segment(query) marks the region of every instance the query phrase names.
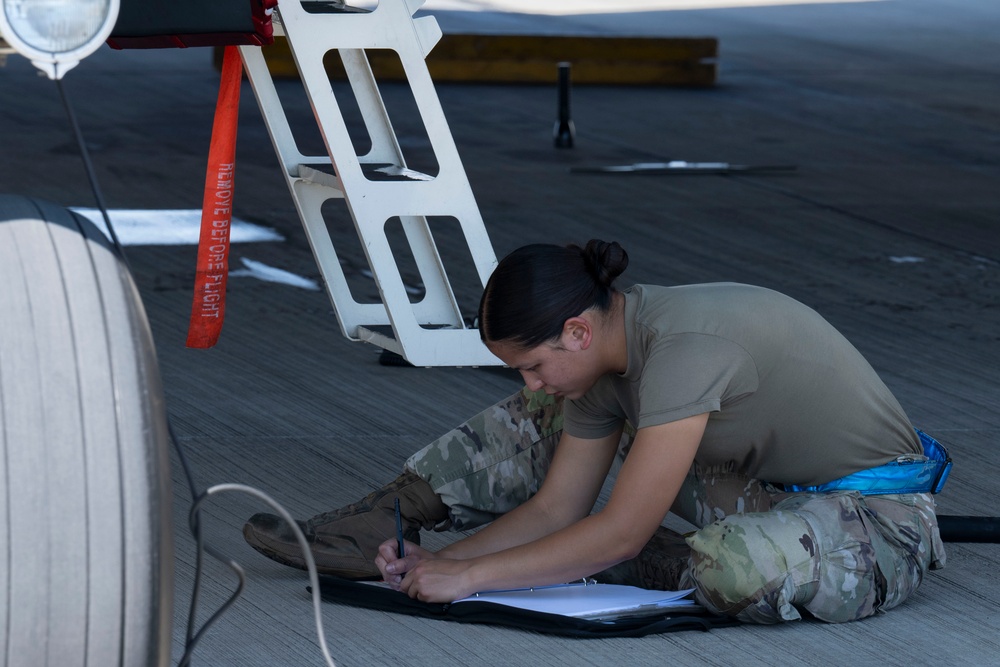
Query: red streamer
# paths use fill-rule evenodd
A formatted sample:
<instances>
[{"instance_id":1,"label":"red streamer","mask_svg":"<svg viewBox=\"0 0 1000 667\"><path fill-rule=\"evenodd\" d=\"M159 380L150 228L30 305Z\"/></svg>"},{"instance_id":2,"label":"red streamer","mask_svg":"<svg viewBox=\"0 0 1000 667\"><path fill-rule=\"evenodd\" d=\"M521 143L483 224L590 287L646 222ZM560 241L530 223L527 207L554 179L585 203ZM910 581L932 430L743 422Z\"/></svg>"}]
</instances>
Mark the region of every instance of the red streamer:
<instances>
[{"instance_id":1,"label":"red streamer","mask_svg":"<svg viewBox=\"0 0 1000 667\"><path fill-rule=\"evenodd\" d=\"M191 317L186 345L190 348L208 348L217 344L224 318L235 170L235 156L242 63L236 46L225 46L219 93L215 115L206 173L198 256Z\"/></svg>"}]
</instances>

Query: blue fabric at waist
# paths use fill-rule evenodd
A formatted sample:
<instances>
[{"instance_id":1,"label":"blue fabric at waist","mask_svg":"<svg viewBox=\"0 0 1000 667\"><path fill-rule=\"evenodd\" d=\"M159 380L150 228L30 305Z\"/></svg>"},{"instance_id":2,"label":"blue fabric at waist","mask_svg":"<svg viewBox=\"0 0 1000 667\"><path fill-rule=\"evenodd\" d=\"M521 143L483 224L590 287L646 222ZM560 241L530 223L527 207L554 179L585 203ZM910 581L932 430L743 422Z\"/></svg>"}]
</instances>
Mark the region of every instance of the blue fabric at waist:
<instances>
[{"instance_id":1,"label":"blue fabric at waist","mask_svg":"<svg viewBox=\"0 0 1000 667\"><path fill-rule=\"evenodd\" d=\"M824 484L812 486L782 484L785 490L791 492L824 492L846 490L858 491L865 495L921 493L938 493L942 490L952 467L952 462L945 447L936 440L920 430L916 429L924 451L924 457L901 457L896 460L880 466L859 471Z\"/></svg>"}]
</instances>

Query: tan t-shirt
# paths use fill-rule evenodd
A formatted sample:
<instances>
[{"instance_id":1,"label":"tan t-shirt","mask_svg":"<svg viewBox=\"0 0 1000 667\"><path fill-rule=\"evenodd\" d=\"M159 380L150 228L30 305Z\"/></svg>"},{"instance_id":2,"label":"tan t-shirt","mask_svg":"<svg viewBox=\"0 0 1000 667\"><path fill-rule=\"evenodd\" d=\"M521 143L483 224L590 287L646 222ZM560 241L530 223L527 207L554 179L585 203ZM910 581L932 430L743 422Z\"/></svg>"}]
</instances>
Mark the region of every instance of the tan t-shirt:
<instances>
[{"instance_id":1,"label":"tan t-shirt","mask_svg":"<svg viewBox=\"0 0 1000 667\"><path fill-rule=\"evenodd\" d=\"M639 429L709 412L709 421L695 460L704 466L736 462L737 469L754 478L776 483L820 484L866 468L881 465L901 455L922 453L918 437L899 403L861 354L815 311L789 297L765 288L729 283L667 287L637 285L625 291L625 322L629 361L625 374L604 376L582 399L565 402L565 430L576 437L599 438L614 432L625 419Z\"/></svg>"}]
</instances>

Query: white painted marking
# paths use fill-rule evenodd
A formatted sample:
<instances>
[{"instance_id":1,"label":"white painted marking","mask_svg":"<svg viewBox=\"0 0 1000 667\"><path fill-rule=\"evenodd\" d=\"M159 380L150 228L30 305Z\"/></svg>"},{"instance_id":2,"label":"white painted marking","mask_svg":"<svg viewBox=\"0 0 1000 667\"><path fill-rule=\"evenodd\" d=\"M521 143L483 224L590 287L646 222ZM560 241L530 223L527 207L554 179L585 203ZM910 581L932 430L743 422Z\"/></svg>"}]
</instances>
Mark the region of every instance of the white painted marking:
<instances>
[{"instance_id":1,"label":"white painted marking","mask_svg":"<svg viewBox=\"0 0 1000 667\"><path fill-rule=\"evenodd\" d=\"M321 289L320 285L315 281L278 268L269 266L257 261L241 257L240 259L245 269L230 270L229 277L251 277L264 281L285 284L317 292Z\"/></svg>"},{"instance_id":2,"label":"white painted marking","mask_svg":"<svg viewBox=\"0 0 1000 667\"><path fill-rule=\"evenodd\" d=\"M119 239L123 245L197 245L200 233L201 210L139 210L115 209L107 211ZM230 235L230 243L267 242L279 242L285 239L277 231L233 217ZM110 238L100 210L91 208L71 208L76 212L91 220Z\"/></svg>"}]
</instances>

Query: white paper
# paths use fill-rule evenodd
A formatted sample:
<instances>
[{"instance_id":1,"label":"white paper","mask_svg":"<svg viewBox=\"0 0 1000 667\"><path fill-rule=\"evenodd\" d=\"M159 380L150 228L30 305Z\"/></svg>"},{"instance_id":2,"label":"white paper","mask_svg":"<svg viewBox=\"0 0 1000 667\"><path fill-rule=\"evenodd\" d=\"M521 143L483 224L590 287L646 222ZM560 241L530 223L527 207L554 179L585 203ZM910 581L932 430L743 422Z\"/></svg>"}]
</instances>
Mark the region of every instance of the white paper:
<instances>
[{"instance_id":1,"label":"white paper","mask_svg":"<svg viewBox=\"0 0 1000 667\"><path fill-rule=\"evenodd\" d=\"M476 601L500 604L535 611L581 618L603 618L640 613L656 612L663 609L694 606L693 600L685 598L694 590L668 591L650 590L629 586L593 583L576 583L556 586L480 593L454 602L453 604Z\"/></svg>"}]
</instances>

